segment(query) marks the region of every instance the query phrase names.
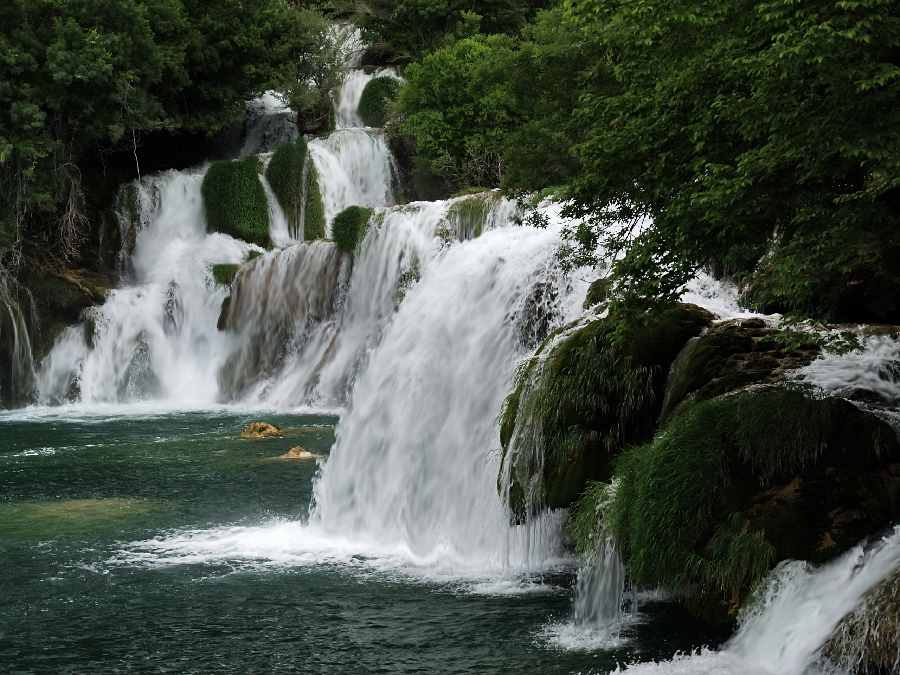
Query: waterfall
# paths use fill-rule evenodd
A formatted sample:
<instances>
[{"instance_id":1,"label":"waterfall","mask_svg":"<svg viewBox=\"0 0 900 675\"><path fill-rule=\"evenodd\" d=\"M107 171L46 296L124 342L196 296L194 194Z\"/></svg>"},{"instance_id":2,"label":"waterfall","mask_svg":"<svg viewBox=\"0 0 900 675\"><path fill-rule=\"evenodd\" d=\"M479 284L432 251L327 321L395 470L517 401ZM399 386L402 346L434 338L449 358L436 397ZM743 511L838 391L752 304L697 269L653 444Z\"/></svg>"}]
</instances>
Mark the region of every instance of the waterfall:
<instances>
[{"instance_id":1,"label":"waterfall","mask_svg":"<svg viewBox=\"0 0 900 675\"><path fill-rule=\"evenodd\" d=\"M522 347L517 338L517 322L521 319L527 292L536 281L556 277L553 254L560 230L505 228L487 232L480 238L453 245L422 269L420 281L408 292L354 388L353 399L338 428L336 445L316 487L312 522L339 534L377 542L405 542L414 558L426 561L437 557L479 567L510 559L513 564L531 565L524 551L508 549L509 521L496 492L499 438L495 419ZM527 551L539 557L550 555L550 551Z\"/></svg>"},{"instance_id":2,"label":"waterfall","mask_svg":"<svg viewBox=\"0 0 900 675\"><path fill-rule=\"evenodd\" d=\"M135 225L133 254L125 252L126 284L112 292L104 305L89 312L84 323L67 328L43 363L38 378L39 401L46 404L57 404L77 397L84 405L154 399L195 406L215 403L218 397L217 372L227 352L227 338L215 329L226 289L213 284L210 271L212 263L243 263L251 246L222 234L208 234L200 191L203 173L171 171L148 177L131 186L133 212L118 214L124 229Z\"/></svg>"},{"instance_id":3,"label":"waterfall","mask_svg":"<svg viewBox=\"0 0 900 675\"><path fill-rule=\"evenodd\" d=\"M34 331L33 300L26 289L14 289L14 284L4 269L0 266L0 405L7 406L20 405L31 402L35 392L35 373L32 352L32 335Z\"/></svg>"}]
</instances>

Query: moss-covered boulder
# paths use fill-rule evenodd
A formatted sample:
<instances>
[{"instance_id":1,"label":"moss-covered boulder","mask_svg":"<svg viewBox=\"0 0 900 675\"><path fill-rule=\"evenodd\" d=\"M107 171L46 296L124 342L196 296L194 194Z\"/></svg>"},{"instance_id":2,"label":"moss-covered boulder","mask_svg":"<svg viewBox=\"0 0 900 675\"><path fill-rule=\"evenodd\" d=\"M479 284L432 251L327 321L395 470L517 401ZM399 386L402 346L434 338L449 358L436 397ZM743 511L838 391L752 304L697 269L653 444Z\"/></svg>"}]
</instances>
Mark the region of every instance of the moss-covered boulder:
<instances>
[{"instance_id":1,"label":"moss-covered boulder","mask_svg":"<svg viewBox=\"0 0 900 675\"><path fill-rule=\"evenodd\" d=\"M399 81L391 77L384 76L374 78L367 82L361 94L357 113L367 127L381 127L386 123L388 115L387 102L395 99L401 85Z\"/></svg>"},{"instance_id":2,"label":"moss-covered boulder","mask_svg":"<svg viewBox=\"0 0 900 675\"><path fill-rule=\"evenodd\" d=\"M307 140L301 136L296 139L280 143L275 150L265 170L265 176L276 198L287 217L292 231L298 231L300 223L300 215L302 210L304 189L304 172L308 155Z\"/></svg>"},{"instance_id":3,"label":"moss-covered boulder","mask_svg":"<svg viewBox=\"0 0 900 675\"><path fill-rule=\"evenodd\" d=\"M900 516L900 445L890 427L881 419L840 398L819 396L812 388L779 385L752 388L706 401L690 408L649 444L630 448L617 459L612 485L594 484L577 505L574 531L582 550L593 546L592 534L602 530L615 541L634 584L688 594L690 609L712 623L730 622L742 600L775 563L789 558L823 563L852 546L869 534Z\"/></svg>"},{"instance_id":4,"label":"moss-covered boulder","mask_svg":"<svg viewBox=\"0 0 900 675\"><path fill-rule=\"evenodd\" d=\"M318 172L314 163L310 160L307 165L305 193L306 197L304 215L304 242L324 238L326 224L323 198L320 185Z\"/></svg>"},{"instance_id":5,"label":"moss-covered boulder","mask_svg":"<svg viewBox=\"0 0 900 675\"><path fill-rule=\"evenodd\" d=\"M212 276L215 283L221 285L230 286L239 270L244 266L240 264L214 264L211 269Z\"/></svg>"},{"instance_id":6,"label":"moss-covered boulder","mask_svg":"<svg viewBox=\"0 0 900 675\"><path fill-rule=\"evenodd\" d=\"M339 250L352 254L365 233L367 224L375 209L356 206L351 206L338 213L332 222L331 230L332 238Z\"/></svg>"},{"instance_id":7,"label":"moss-covered boulder","mask_svg":"<svg viewBox=\"0 0 900 675\"><path fill-rule=\"evenodd\" d=\"M268 202L264 188L259 179L256 157L243 160L214 162L206 172L202 185L202 193L208 221L212 229L266 248L270 242L268 229L269 225Z\"/></svg>"},{"instance_id":8,"label":"moss-covered boulder","mask_svg":"<svg viewBox=\"0 0 900 675\"><path fill-rule=\"evenodd\" d=\"M697 306L681 304L666 311L647 326L634 329L625 341L613 342L613 322L600 318L545 344L519 372L513 393L507 398L499 419L503 457L498 486L515 516L519 519L540 508L565 508L581 495L589 481L608 481L612 475L614 458L627 446L647 440L654 430L669 366L686 341L710 323L713 315Z\"/></svg>"},{"instance_id":9,"label":"moss-covered boulder","mask_svg":"<svg viewBox=\"0 0 900 675\"><path fill-rule=\"evenodd\" d=\"M709 399L752 384L771 384L783 380L788 373L809 364L821 351L814 343L789 348L775 338L779 331L761 318L727 320L710 328L706 333L687 345L674 364L664 399L661 420L662 427L692 403Z\"/></svg>"}]
</instances>

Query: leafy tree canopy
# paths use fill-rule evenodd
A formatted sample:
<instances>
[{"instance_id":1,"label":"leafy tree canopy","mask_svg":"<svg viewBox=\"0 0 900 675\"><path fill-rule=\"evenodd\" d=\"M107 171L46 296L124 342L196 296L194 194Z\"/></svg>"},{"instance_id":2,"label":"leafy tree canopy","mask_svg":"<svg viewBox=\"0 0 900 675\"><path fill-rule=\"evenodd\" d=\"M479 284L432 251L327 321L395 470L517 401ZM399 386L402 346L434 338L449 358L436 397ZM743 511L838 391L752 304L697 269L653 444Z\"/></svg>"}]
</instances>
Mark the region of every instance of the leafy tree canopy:
<instances>
[{"instance_id":1,"label":"leafy tree canopy","mask_svg":"<svg viewBox=\"0 0 900 675\"><path fill-rule=\"evenodd\" d=\"M702 0L611 2L604 0L567 0L566 7L585 32L607 44L615 88L585 87L575 113L592 134L575 149L585 169L572 183L573 214L592 218L593 234L625 254L615 267L626 305L633 310L671 298L700 265L744 251L735 271L746 273L763 253L754 284L757 299L825 317L845 314L856 303L872 316L886 316L900 307L896 281L900 256L900 20L898 3L887 0L836 1L832 0ZM576 259L590 260L592 251L575 243Z\"/></svg>"},{"instance_id":2,"label":"leafy tree canopy","mask_svg":"<svg viewBox=\"0 0 900 675\"><path fill-rule=\"evenodd\" d=\"M0 7L0 255L31 228L70 247L84 223L84 198L79 161L94 148L131 142L133 133L165 129L212 133L225 122L240 117L244 102L264 91L313 78L322 34L322 17L309 10L297 11L277 0L6 0Z\"/></svg>"}]
</instances>

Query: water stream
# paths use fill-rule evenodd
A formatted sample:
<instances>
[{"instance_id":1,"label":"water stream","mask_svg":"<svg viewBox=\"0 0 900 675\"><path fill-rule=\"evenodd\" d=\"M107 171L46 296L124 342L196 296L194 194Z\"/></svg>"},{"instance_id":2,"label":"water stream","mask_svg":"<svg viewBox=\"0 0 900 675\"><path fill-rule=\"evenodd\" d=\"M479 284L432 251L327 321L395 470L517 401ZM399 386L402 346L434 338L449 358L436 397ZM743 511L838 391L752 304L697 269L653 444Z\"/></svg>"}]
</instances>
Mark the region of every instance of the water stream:
<instances>
[{"instance_id":1,"label":"water stream","mask_svg":"<svg viewBox=\"0 0 900 675\"><path fill-rule=\"evenodd\" d=\"M543 204L548 228L520 226L517 206L492 194L397 206L397 169L381 131L360 128L355 104L369 75L352 73L337 98L338 131L308 144L319 175L328 219L350 204L377 207L353 260L325 242L298 242L270 193L272 236L279 248L268 252L221 234L208 233L200 188L205 168L151 175L123 189L118 208L122 226L121 285L82 322L66 330L36 374L39 405L0 414L9 439L0 449L0 659L15 672L289 672L606 673L632 662L629 672L733 673L737 663L773 673L803 673L832 625L898 562L895 540L853 553L819 572L795 568L777 570L767 602L720 651L694 651L726 639L699 627L676 605L651 597L622 615L624 571L614 551L577 575L562 529L564 514L546 514L523 525L512 525L496 490L500 445L496 419L518 363L553 329L579 317L593 271L561 275L555 257L563 226L559 204ZM237 155L267 153L291 132L276 104L264 99ZM703 275L689 287L689 298L724 317L741 315L733 289ZM237 438L242 426L259 418L283 426L285 438L254 442ZM246 262L230 289L212 281L211 265ZM295 463L278 457L297 444L328 458ZM808 377L840 379L840 365L812 365ZM815 631L784 629L808 617L815 606Z\"/></svg>"}]
</instances>

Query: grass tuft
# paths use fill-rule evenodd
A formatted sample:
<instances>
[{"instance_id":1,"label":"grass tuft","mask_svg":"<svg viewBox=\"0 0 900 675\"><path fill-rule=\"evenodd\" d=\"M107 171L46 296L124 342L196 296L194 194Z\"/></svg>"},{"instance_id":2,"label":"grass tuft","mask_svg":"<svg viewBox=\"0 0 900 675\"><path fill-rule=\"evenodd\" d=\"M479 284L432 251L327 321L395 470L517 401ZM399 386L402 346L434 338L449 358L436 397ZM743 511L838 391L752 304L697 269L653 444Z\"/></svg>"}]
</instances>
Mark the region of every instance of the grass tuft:
<instances>
[{"instance_id":1,"label":"grass tuft","mask_svg":"<svg viewBox=\"0 0 900 675\"><path fill-rule=\"evenodd\" d=\"M366 126L373 127L383 127L387 121L388 115L387 101L395 100L401 86L399 80L386 76L372 78L365 86L361 94L357 112Z\"/></svg>"},{"instance_id":2,"label":"grass tuft","mask_svg":"<svg viewBox=\"0 0 900 675\"><path fill-rule=\"evenodd\" d=\"M263 247L269 244L269 225L268 202L264 188L259 179L255 156L243 160L214 162L207 171L204 177L201 189L208 222L212 229Z\"/></svg>"},{"instance_id":3,"label":"grass tuft","mask_svg":"<svg viewBox=\"0 0 900 675\"><path fill-rule=\"evenodd\" d=\"M332 222L332 238L340 250L352 254L365 233L367 224L375 209L356 206L351 206L338 213Z\"/></svg>"}]
</instances>

